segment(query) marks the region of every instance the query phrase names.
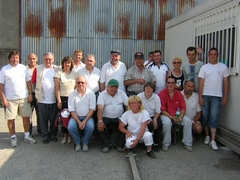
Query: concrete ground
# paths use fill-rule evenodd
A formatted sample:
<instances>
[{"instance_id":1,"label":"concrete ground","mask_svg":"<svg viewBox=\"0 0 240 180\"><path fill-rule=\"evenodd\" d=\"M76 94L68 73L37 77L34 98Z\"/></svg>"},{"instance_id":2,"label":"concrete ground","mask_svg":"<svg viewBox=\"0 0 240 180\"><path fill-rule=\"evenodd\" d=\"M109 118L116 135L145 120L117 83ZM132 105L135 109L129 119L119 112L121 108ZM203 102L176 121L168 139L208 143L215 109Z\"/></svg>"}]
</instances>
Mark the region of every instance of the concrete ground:
<instances>
[{"instance_id":1,"label":"concrete ground","mask_svg":"<svg viewBox=\"0 0 240 180\"><path fill-rule=\"evenodd\" d=\"M55 179L92 180L132 180L133 178L128 158L123 153L119 153L114 149L107 154L102 154L102 144L92 136L89 146L90 150L87 152L75 152L73 148L73 144L61 144L62 134L58 134L58 142L51 142L47 145L42 143L42 138L36 132L36 127L34 126L33 134L34 138L38 141L37 144L28 144L23 142L23 131L21 118L16 118L16 129L19 146L13 149L10 145L10 137L4 115L2 106L0 106L0 180L11 180L32 179L41 180L46 179L51 180ZM181 143L181 138L178 138L176 145L171 145L168 152L161 151L156 154L158 159L152 159L147 156L143 145L139 145L135 150L136 155L135 157L141 179L144 180L187 180L191 179L198 180L207 180L211 179L224 180L234 180L240 179L240 156L223 146L219 144L219 151L212 151L209 146L203 144L203 137L200 137L200 140L194 140L193 152L187 152L183 147ZM34 116L34 124L36 124Z\"/></svg>"}]
</instances>

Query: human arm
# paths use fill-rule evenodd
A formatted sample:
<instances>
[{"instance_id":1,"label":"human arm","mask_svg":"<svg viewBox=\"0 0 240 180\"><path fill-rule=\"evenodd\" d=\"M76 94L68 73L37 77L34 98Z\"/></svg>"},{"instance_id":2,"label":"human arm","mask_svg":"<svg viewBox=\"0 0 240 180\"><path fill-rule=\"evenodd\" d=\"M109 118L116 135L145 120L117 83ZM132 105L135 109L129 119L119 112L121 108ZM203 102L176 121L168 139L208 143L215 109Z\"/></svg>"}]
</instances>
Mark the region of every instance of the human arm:
<instances>
[{"instance_id":1,"label":"human arm","mask_svg":"<svg viewBox=\"0 0 240 180\"><path fill-rule=\"evenodd\" d=\"M4 91L4 84L0 83L0 92L2 100L2 105L4 106L8 106L9 104L5 96Z\"/></svg>"},{"instance_id":2,"label":"human arm","mask_svg":"<svg viewBox=\"0 0 240 180\"><path fill-rule=\"evenodd\" d=\"M203 93L204 83L205 79L204 78L200 78L199 81L199 102L200 106L203 106L204 105L203 96L202 98Z\"/></svg>"},{"instance_id":3,"label":"human arm","mask_svg":"<svg viewBox=\"0 0 240 180\"><path fill-rule=\"evenodd\" d=\"M30 80L26 82L28 91L28 99L27 97L28 103L32 102L33 98L32 91L32 85Z\"/></svg>"},{"instance_id":4,"label":"human arm","mask_svg":"<svg viewBox=\"0 0 240 180\"><path fill-rule=\"evenodd\" d=\"M104 91L105 89L105 83L100 83L100 92Z\"/></svg>"},{"instance_id":5,"label":"human arm","mask_svg":"<svg viewBox=\"0 0 240 180\"><path fill-rule=\"evenodd\" d=\"M157 129L158 126L157 121L158 117L159 119L160 113L156 113L153 119L152 120L154 128L155 129Z\"/></svg>"},{"instance_id":6,"label":"human arm","mask_svg":"<svg viewBox=\"0 0 240 180\"><path fill-rule=\"evenodd\" d=\"M93 116L94 112L94 110L90 109L86 117L82 122L82 125L80 129L83 130L85 129L85 126L88 120Z\"/></svg>"},{"instance_id":7,"label":"human arm","mask_svg":"<svg viewBox=\"0 0 240 180\"><path fill-rule=\"evenodd\" d=\"M200 120L202 111L198 111L200 112L197 112L196 116L194 117L193 122L195 123Z\"/></svg>"},{"instance_id":8,"label":"human arm","mask_svg":"<svg viewBox=\"0 0 240 180\"><path fill-rule=\"evenodd\" d=\"M55 93L57 100L57 106L61 111L62 108L62 104L60 96L60 78L55 77L54 79L55 85Z\"/></svg>"},{"instance_id":9,"label":"human arm","mask_svg":"<svg viewBox=\"0 0 240 180\"><path fill-rule=\"evenodd\" d=\"M224 89L223 96L222 103L221 103L223 106L227 104L228 100L229 85L229 77L227 76L228 77L224 77L223 82L224 80L224 84L223 91Z\"/></svg>"},{"instance_id":10,"label":"human arm","mask_svg":"<svg viewBox=\"0 0 240 180\"><path fill-rule=\"evenodd\" d=\"M82 125L82 123L78 117L77 113L75 111L71 111L71 115L73 119L77 122L79 129L81 129Z\"/></svg>"},{"instance_id":11,"label":"human arm","mask_svg":"<svg viewBox=\"0 0 240 180\"><path fill-rule=\"evenodd\" d=\"M98 109L97 113L98 121L98 130L101 132L105 131L104 130L105 125L102 119L103 117L103 107L104 109L103 105L99 104L98 105Z\"/></svg>"},{"instance_id":12,"label":"human arm","mask_svg":"<svg viewBox=\"0 0 240 180\"><path fill-rule=\"evenodd\" d=\"M129 80L125 80L124 83L125 86L129 86L135 84L145 84L145 79L133 79Z\"/></svg>"}]
</instances>

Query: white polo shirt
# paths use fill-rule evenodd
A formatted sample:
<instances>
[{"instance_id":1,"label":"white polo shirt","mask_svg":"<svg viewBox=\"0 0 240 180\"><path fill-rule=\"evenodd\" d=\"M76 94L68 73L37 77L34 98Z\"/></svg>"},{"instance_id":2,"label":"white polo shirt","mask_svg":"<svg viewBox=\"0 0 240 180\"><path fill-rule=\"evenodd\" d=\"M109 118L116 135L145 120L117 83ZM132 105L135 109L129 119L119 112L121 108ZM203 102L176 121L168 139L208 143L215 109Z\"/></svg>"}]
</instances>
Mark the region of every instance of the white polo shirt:
<instances>
[{"instance_id":1,"label":"white polo shirt","mask_svg":"<svg viewBox=\"0 0 240 180\"><path fill-rule=\"evenodd\" d=\"M119 61L117 68L114 67L110 62L105 63L102 68L101 72L100 83L105 83L105 87L107 87L108 81L112 79L116 79L118 81L119 85L119 89L123 91L124 92L126 92L124 84L124 78L127 71L125 64L123 62Z\"/></svg>"},{"instance_id":2,"label":"white polo shirt","mask_svg":"<svg viewBox=\"0 0 240 180\"><path fill-rule=\"evenodd\" d=\"M82 76L86 78L87 82L87 88L91 89L94 93L97 93L99 90L99 82L101 74L101 71L97 68L95 66L91 74L89 72L86 68L86 67L83 68L78 71L78 76Z\"/></svg>"},{"instance_id":3,"label":"white polo shirt","mask_svg":"<svg viewBox=\"0 0 240 180\"><path fill-rule=\"evenodd\" d=\"M120 118L121 121L126 125L128 125L127 128L129 131L135 134L138 134L140 132L142 123L146 122L146 121L150 120L150 118L149 113L145 110L144 110L141 112L135 114L131 111L133 110L129 110L125 112ZM145 131L148 131L148 129L147 127Z\"/></svg>"},{"instance_id":4,"label":"white polo shirt","mask_svg":"<svg viewBox=\"0 0 240 180\"><path fill-rule=\"evenodd\" d=\"M4 84L4 90L5 96L7 100L15 100L25 98L28 96L28 91L26 83L27 82L31 80L31 78L27 69L25 65L19 64L16 66L11 66L10 64L3 66L0 72L0 83L3 84Z\"/></svg>"},{"instance_id":5,"label":"white polo shirt","mask_svg":"<svg viewBox=\"0 0 240 180\"><path fill-rule=\"evenodd\" d=\"M199 95L197 93L193 92L192 96L187 99L185 95L184 94L184 90L182 91L181 92L185 100L186 104L186 114L184 114L192 120L194 119L197 114L197 112L200 112L201 110L201 106L199 104Z\"/></svg>"},{"instance_id":6,"label":"white polo shirt","mask_svg":"<svg viewBox=\"0 0 240 180\"><path fill-rule=\"evenodd\" d=\"M80 65L76 67L75 64L72 70L76 71L74 72L78 72L78 71L86 66L85 64L81 62L81 64Z\"/></svg>"},{"instance_id":7,"label":"white polo shirt","mask_svg":"<svg viewBox=\"0 0 240 180\"><path fill-rule=\"evenodd\" d=\"M86 91L82 97L79 94L76 89L69 95L68 100L68 108L70 112L71 112L75 111L78 116L87 116L87 115L89 112L89 110L96 110L96 99L95 95L93 91L87 88L86 87Z\"/></svg>"},{"instance_id":8,"label":"white polo shirt","mask_svg":"<svg viewBox=\"0 0 240 180\"><path fill-rule=\"evenodd\" d=\"M103 117L112 118L119 118L123 113L124 112L123 105L127 106L128 104L128 98L126 94L121 90L117 90L119 91L114 95L116 96L112 96L109 94L108 93L106 88L104 91L99 94L97 103L98 105L102 105L104 107L103 110Z\"/></svg>"},{"instance_id":9,"label":"white polo shirt","mask_svg":"<svg viewBox=\"0 0 240 180\"><path fill-rule=\"evenodd\" d=\"M154 93L152 95L149 99L146 98L144 92L142 92L137 95L138 96L141 98L143 105L145 109L146 110L147 110L150 116L151 117L155 116L156 113L161 113L161 102L159 96Z\"/></svg>"}]
</instances>

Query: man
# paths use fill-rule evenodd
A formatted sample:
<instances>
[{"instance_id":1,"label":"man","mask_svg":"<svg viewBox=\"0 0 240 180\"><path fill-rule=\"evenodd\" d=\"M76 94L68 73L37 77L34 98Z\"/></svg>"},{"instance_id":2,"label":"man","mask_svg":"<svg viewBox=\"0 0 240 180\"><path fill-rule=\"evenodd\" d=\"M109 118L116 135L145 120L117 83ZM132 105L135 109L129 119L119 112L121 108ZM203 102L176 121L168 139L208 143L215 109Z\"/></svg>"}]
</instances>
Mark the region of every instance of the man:
<instances>
[{"instance_id":1,"label":"man","mask_svg":"<svg viewBox=\"0 0 240 180\"><path fill-rule=\"evenodd\" d=\"M91 136L94 129L94 121L92 117L94 112L96 108L96 100L94 92L86 87L87 85L86 77L80 76L76 79L76 89L69 95L68 102L68 108L71 113L71 118L68 125L68 130L72 137L73 137L75 145L75 149L77 152L81 151L86 152L90 149L88 147L89 139ZM84 135L81 139L79 135L79 130L84 131ZM82 146L81 148L81 144L82 142Z\"/></svg>"},{"instance_id":2,"label":"man","mask_svg":"<svg viewBox=\"0 0 240 180\"><path fill-rule=\"evenodd\" d=\"M195 86L194 91L194 92L198 92L199 88L199 80L198 76L200 69L203 65L203 62L197 60L197 51L195 47L188 47L186 51L187 56L188 58L188 62L187 62L182 65L182 69L185 80L186 79L193 81Z\"/></svg>"},{"instance_id":3,"label":"man","mask_svg":"<svg viewBox=\"0 0 240 180\"><path fill-rule=\"evenodd\" d=\"M186 81L185 82L184 89L185 90L181 91L185 100L186 104L186 116L190 118L191 119L193 124L192 128L194 133L201 134L202 130L202 126L200 121L202 110L201 112L201 107L199 104L199 97L197 93L193 92L194 90L194 83L190 80Z\"/></svg>"},{"instance_id":4,"label":"man","mask_svg":"<svg viewBox=\"0 0 240 180\"><path fill-rule=\"evenodd\" d=\"M117 80L113 79L111 79L108 83L107 89L100 93L97 103L98 107L98 130L101 137L105 144L105 146L102 151L104 153L108 153L111 149L113 145L111 141L110 135L108 131L110 127L114 127L118 128L119 122L119 117L123 114L124 110L124 106L128 106L128 98L126 94L122 91L118 90L119 84ZM124 134L119 131L118 130L118 134L114 147L118 150L116 151L122 152L122 148L124 144L124 138L125 138Z\"/></svg>"},{"instance_id":5,"label":"man","mask_svg":"<svg viewBox=\"0 0 240 180\"><path fill-rule=\"evenodd\" d=\"M169 76L166 81L168 87L159 93L159 96L161 100L161 108L162 114L160 117L162 121L163 127L163 135L164 137L162 145L162 150L166 152L171 143L171 131L172 123L180 125L184 126L183 127L183 139L182 141L186 150L188 151L192 151L192 122L190 118L186 116L185 117L186 108L186 104L182 95L179 91L175 89L176 81L176 80L173 76ZM180 113L179 117L176 116L176 112L177 112L180 107Z\"/></svg>"},{"instance_id":6,"label":"man","mask_svg":"<svg viewBox=\"0 0 240 180\"><path fill-rule=\"evenodd\" d=\"M50 52L48 52L43 55L43 64L37 66L34 71L33 74L32 78L32 82L35 86L35 95L38 102L38 113L40 121L40 128L42 133L43 141L44 145L49 143L49 139L54 142L58 142L56 137L58 129L55 125L55 122L57 114L57 106L55 93L55 89L54 78L57 70L58 70L56 66L53 65L54 59L54 54ZM48 128L48 124L50 124L50 128Z\"/></svg>"},{"instance_id":7,"label":"man","mask_svg":"<svg viewBox=\"0 0 240 180\"><path fill-rule=\"evenodd\" d=\"M74 66L73 70L77 72L82 68L85 67L85 64L80 61L83 59L83 51L81 50L75 50L74 55L74 59L73 57L74 61Z\"/></svg>"},{"instance_id":8,"label":"man","mask_svg":"<svg viewBox=\"0 0 240 180\"><path fill-rule=\"evenodd\" d=\"M146 67L150 64L152 63L153 59L153 52L149 52L148 57L148 58L144 63L145 68Z\"/></svg>"},{"instance_id":9,"label":"man","mask_svg":"<svg viewBox=\"0 0 240 180\"><path fill-rule=\"evenodd\" d=\"M35 144L37 141L30 136L30 118L29 118L32 114L30 103L33 99L32 94L31 78L25 66L21 64L19 64L20 60L20 53L17 51L11 51L8 56L9 64L3 67L0 72L0 92L2 100L2 104L5 109L5 116L7 120L7 125L10 133L11 139L11 146L15 147L18 146L18 143L15 131L15 118L19 115L23 118L24 136L24 142Z\"/></svg>"},{"instance_id":10,"label":"man","mask_svg":"<svg viewBox=\"0 0 240 180\"><path fill-rule=\"evenodd\" d=\"M31 81L32 87L32 95L33 99L31 103L32 112L35 109L37 121L37 130L38 134L42 134L40 128L40 124L38 115L38 111L37 100L35 96L35 87L32 83ZM28 56L28 65L26 66L30 76L32 78L33 71L34 71L37 65L38 59L36 55L37 54L31 53ZM32 134L32 124L31 120L32 116L30 119L30 134Z\"/></svg>"},{"instance_id":11,"label":"man","mask_svg":"<svg viewBox=\"0 0 240 180\"><path fill-rule=\"evenodd\" d=\"M155 50L153 56L153 63L151 63L148 67L153 73L156 79L156 88L155 93L158 94L167 86L165 86L166 76L167 78L170 74L169 68L167 64L162 62L161 50Z\"/></svg>"},{"instance_id":12,"label":"man","mask_svg":"<svg viewBox=\"0 0 240 180\"><path fill-rule=\"evenodd\" d=\"M148 82L152 82L155 83L155 77L152 72L148 69L145 68L143 62L144 64L144 57L143 53L139 52L138 52L134 54L135 61L135 65L129 69L128 70L125 76L124 83L125 86L127 86L128 95L130 96L132 95L136 95L143 91L144 84Z\"/></svg>"},{"instance_id":13,"label":"man","mask_svg":"<svg viewBox=\"0 0 240 180\"><path fill-rule=\"evenodd\" d=\"M124 77L127 71L126 67L124 63L120 61L121 57L121 52L118 50L112 50L111 53L111 57L110 61L104 64L101 71L100 84L100 92L101 92L105 89L107 85L109 80L113 78L117 80L119 84L119 89L125 92L126 92L124 84Z\"/></svg>"},{"instance_id":14,"label":"man","mask_svg":"<svg viewBox=\"0 0 240 180\"><path fill-rule=\"evenodd\" d=\"M209 51L209 63L201 67L199 74L200 81L199 84L199 103L202 107L203 115L203 126L205 126L206 137L204 143L209 145L213 150L218 150L218 147L215 141L216 136L216 132L218 125L218 117L222 106L226 105L228 100L229 82L229 72L228 68L225 64L218 62L218 49L213 47ZM211 139L210 141L209 126L211 130Z\"/></svg>"},{"instance_id":15,"label":"man","mask_svg":"<svg viewBox=\"0 0 240 180\"><path fill-rule=\"evenodd\" d=\"M146 83L144 86L144 92L139 93L138 95L141 99L144 107L148 112L151 118L149 124L148 123L148 128L150 132L153 132L153 142L154 140L153 150L156 152L160 151L159 145L160 143L160 137L161 133L162 125L160 118L161 108L161 104L160 99L158 95L154 93L156 87L154 83Z\"/></svg>"},{"instance_id":16,"label":"man","mask_svg":"<svg viewBox=\"0 0 240 180\"><path fill-rule=\"evenodd\" d=\"M92 90L97 96L99 92L99 82L101 73L99 69L96 66L95 68L96 62L96 60L94 55L92 54L88 54L85 60L85 64L86 66L79 70L78 71L78 76L84 76L86 78L87 82L87 88L91 90Z\"/></svg>"}]
</instances>

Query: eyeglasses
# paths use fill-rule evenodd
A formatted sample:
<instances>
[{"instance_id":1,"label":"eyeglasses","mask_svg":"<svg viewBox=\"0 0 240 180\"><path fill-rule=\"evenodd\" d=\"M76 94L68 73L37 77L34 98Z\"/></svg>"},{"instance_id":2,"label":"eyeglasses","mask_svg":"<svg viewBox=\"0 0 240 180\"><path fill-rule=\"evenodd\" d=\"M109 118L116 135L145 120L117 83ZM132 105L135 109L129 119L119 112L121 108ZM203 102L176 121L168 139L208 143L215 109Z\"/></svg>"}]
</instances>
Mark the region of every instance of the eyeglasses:
<instances>
[{"instance_id":1,"label":"eyeglasses","mask_svg":"<svg viewBox=\"0 0 240 180\"><path fill-rule=\"evenodd\" d=\"M181 62L173 62L173 64L181 64Z\"/></svg>"},{"instance_id":2,"label":"eyeglasses","mask_svg":"<svg viewBox=\"0 0 240 180\"><path fill-rule=\"evenodd\" d=\"M77 84L84 84L86 82L78 81Z\"/></svg>"},{"instance_id":3,"label":"eyeglasses","mask_svg":"<svg viewBox=\"0 0 240 180\"><path fill-rule=\"evenodd\" d=\"M176 82L167 82L167 84L174 84Z\"/></svg>"}]
</instances>

